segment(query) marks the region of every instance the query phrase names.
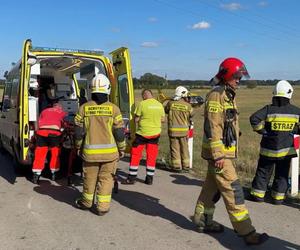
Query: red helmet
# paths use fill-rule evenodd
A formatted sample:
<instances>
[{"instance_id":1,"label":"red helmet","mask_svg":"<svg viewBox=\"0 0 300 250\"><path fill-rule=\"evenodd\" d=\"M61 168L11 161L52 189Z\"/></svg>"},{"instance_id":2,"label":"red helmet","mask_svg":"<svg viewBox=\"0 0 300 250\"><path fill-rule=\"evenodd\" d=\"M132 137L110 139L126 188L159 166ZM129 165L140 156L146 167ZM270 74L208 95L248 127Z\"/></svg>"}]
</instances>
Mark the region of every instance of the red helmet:
<instances>
[{"instance_id":1,"label":"red helmet","mask_svg":"<svg viewBox=\"0 0 300 250\"><path fill-rule=\"evenodd\" d=\"M240 78L245 77L246 79L250 78L250 77L246 68L243 62L237 58L226 58L220 65L218 74L215 76L221 80L228 81L234 78Z\"/></svg>"}]
</instances>

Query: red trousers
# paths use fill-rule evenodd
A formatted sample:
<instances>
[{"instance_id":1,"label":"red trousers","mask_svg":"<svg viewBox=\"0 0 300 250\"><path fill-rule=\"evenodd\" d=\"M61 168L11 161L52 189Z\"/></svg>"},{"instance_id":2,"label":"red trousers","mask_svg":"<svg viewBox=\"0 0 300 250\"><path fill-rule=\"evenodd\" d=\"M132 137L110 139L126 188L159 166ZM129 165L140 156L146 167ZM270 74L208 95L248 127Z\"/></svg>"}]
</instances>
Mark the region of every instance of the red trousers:
<instances>
[{"instance_id":1,"label":"red trousers","mask_svg":"<svg viewBox=\"0 0 300 250\"><path fill-rule=\"evenodd\" d=\"M51 153L51 157L49 166L52 173L57 172L60 168L60 153L61 149L60 147L61 137L61 133L60 131L52 130L48 130L44 129L46 130L39 130L37 133L37 145L35 151L35 159L34 159L32 171L37 174L40 175L42 171L44 168L47 155L49 148Z\"/></svg>"},{"instance_id":2,"label":"red trousers","mask_svg":"<svg viewBox=\"0 0 300 250\"><path fill-rule=\"evenodd\" d=\"M137 176L138 169L140 161L142 157L142 153L145 147L146 147L146 169L147 175L152 176L154 175L157 156L158 156L158 147L159 135L154 137L146 138L136 134L136 138L133 144L131 151L131 159L129 169L129 175L133 176Z\"/></svg>"}]
</instances>

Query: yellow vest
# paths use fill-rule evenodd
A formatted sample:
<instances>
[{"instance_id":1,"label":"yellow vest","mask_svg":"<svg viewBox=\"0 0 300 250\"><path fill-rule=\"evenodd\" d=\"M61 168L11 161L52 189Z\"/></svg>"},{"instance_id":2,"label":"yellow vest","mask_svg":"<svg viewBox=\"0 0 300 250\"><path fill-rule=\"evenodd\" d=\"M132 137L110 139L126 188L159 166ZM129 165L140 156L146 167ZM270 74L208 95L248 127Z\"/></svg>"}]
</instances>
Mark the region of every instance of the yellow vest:
<instances>
[{"instance_id":1,"label":"yellow vest","mask_svg":"<svg viewBox=\"0 0 300 250\"><path fill-rule=\"evenodd\" d=\"M135 113L136 116L140 117L137 130L136 133L142 136L150 136L157 135L161 133L161 121L162 119L165 115L163 105L155 99L151 98L151 99L144 100L140 102L136 108Z\"/></svg>"}]
</instances>

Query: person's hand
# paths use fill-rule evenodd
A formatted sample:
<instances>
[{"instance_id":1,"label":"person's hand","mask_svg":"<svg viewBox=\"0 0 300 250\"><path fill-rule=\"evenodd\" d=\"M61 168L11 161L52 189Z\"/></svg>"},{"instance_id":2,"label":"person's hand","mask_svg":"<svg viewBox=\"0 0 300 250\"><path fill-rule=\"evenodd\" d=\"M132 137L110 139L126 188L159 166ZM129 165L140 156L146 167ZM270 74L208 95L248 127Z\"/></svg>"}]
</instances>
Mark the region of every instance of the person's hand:
<instances>
[{"instance_id":1,"label":"person's hand","mask_svg":"<svg viewBox=\"0 0 300 250\"><path fill-rule=\"evenodd\" d=\"M221 169L223 169L225 161L224 159L219 159L221 160L216 160L214 164L216 168Z\"/></svg>"},{"instance_id":2,"label":"person's hand","mask_svg":"<svg viewBox=\"0 0 300 250\"><path fill-rule=\"evenodd\" d=\"M123 158L125 156L125 152L123 151L119 151L119 158Z\"/></svg>"}]
</instances>

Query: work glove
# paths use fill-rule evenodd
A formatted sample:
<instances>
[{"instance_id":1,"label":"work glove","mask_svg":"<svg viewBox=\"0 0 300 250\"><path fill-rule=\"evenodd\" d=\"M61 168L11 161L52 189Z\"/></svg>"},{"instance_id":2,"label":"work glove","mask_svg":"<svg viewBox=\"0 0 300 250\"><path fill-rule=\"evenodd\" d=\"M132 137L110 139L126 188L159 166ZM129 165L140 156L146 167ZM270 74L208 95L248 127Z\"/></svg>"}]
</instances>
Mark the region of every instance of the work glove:
<instances>
[{"instance_id":1,"label":"work glove","mask_svg":"<svg viewBox=\"0 0 300 250\"><path fill-rule=\"evenodd\" d=\"M119 158L123 158L125 156L125 152L123 151L119 151Z\"/></svg>"}]
</instances>

